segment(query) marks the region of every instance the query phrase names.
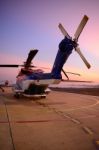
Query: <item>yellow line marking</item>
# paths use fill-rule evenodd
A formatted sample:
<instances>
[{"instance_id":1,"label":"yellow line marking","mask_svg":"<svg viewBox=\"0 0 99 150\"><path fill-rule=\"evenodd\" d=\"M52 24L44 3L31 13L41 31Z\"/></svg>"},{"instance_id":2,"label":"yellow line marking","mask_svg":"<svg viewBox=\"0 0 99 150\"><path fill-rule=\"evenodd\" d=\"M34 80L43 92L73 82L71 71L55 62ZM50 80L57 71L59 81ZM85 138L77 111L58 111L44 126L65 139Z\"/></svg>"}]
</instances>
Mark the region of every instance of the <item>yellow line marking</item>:
<instances>
[{"instance_id":1,"label":"yellow line marking","mask_svg":"<svg viewBox=\"0 0 99 150\"><path fill-rule=\"evenodd\" d=\"M76 119L71 119L74 123L79 124L80 124L80 121Z\"/></svg>"},{"instance_id":2,"label":"yellow line marking","mask_svg":"<svg viewBox=\"0 0 99 150\"><path fill-rule=\"evenodd\" d=\"M83 126L85 127L82 127L85 132L91 135L93 134L93 131L89 128L87 126Z\"/></svg>"},{"instance_id":3,"label":"yellow line marking","mask_svg":"<svg viewBox=\"0 0 99 150\"><path fill-rule=\"evenodd\" d=\"M73 117L63 114L63 116L69 119L71 119Z\"/></svg>"},{"instance_id":4,"label":"yellow line marking","mask_svg":"<svg viewBox=\"0 0 99 150\"><path fill-rule=\"evenodd\" d=\"M97 102L91 105L79 107L77 108L65 109L64 112L77 110L90 108L95 106L99 104L99 100L93 100Z\"/></svg>"},{"instance_id":5,"label":"yellow line marking","mask_svg":"<svg viewBox=\"0 0 99 150\"><path fill-rule=\"evenodd\" d=\"M79 119L83 119L90 118L94 118L98 116L94 115L87 115L89 116L85 116L79 117Z\"/></svg>"}]
</instances>

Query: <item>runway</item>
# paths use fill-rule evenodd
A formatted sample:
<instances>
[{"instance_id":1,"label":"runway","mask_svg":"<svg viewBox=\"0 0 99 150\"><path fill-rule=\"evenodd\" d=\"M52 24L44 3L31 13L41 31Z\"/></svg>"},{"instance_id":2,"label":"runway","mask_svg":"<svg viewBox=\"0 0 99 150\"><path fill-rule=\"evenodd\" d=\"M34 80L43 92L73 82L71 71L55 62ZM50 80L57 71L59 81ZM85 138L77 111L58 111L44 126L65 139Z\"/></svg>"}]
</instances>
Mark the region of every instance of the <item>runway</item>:
<instances>
[{"instance_id":1,"label":"runway","mask_svg":"<svg viewBox=\"0 0 99 150\"><path fill-rule=\"evenodd\" d=\"M4 93L0 92L0 150L98 150L99 148L99 96L93 96L77 94L72 93L60 92L53 91L48 95L46 99L31 99L23 97L19 99L14 98L12 93L11 88L6 88Z\"/></svg>"}]
</instances>

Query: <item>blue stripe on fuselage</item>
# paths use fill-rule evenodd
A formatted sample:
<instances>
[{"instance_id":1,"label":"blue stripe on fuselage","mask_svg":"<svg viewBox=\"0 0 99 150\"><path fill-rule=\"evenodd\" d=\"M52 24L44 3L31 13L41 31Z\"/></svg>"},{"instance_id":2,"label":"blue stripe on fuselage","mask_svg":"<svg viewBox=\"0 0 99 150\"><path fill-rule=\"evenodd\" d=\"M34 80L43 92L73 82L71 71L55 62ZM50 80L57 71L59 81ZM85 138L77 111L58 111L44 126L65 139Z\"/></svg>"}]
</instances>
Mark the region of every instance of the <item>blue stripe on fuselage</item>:
<instances>
[{"instance_id":1,"label":"blue stripe on fuselage","mask_svg":"<svg viewBox=\"0 0 99 150\"><path fill-rule=\"evenodd\" d=\"M31 80L38 80L51 79L61 79L61 75L56 77L54 77L52 73L34 73L26 77Z\"/></svg>"}]
</instances>

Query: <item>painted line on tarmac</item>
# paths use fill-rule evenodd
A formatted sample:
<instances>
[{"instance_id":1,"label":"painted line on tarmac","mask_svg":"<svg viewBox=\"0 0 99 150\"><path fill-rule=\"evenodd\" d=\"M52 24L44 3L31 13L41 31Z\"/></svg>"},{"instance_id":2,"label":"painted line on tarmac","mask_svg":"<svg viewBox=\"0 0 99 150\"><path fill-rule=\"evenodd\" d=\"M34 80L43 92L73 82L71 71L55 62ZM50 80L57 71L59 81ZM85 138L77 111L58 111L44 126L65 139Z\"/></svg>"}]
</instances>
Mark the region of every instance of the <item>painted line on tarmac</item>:
<instances>
[{"instance_id":1,"label":"painted line on tarmac","mask_svg":"<svg viewBox=\"0 0 99 150\"><path fill-rule=\"evenodd\" d=\"M73 118L70 116L66 114L64 114L64 112L56 110L55 108L54 110L55 112L63 117L64 117L71 120L73 122L77 124L81 124L82 123L78 120L74 118Z\"/></svg>"},{"instance_id":2,"label":"painted line on tarmac","mask_svg":"<svg viewBox=\"0 0 99 150\"><path fill-rule=\"evenodd\" d=\"M63 119L51 119L47 120L28 120L14 121L10 121L11 124L12 123L21 123L19 124L24 123L41 123L48 122L61 121L66 121ZM5 124L10 123L7 121L1 121L0 124L4 124L5 122Z\"/></svg>"},{"instance_id":3,"label":"painted line on tarmac","mask_svg":"<svg viewBox=\"0 0 99 150\"><path fill-rule=\"evenodd\" d=\"M69 119L73 118L67 115L63 114L63 116Z\"/></svg>"},{"instance_id":4,"label":"painted line on tarmac","mask_svg":"<svg viewBox=\"0 0 99 150\"><path fill-rule=\"evenodd\" d=\"M10 123L7 121L0 121L0 124L6 123Z\"/></svg>"},{"instance_id":5,"label":"painted line on tarmac","mask_svg":"<svg viewBox=\"0 0 99 150\"><path fill-rule=\"evenodd\" d=\"M63 105L67 103L64 102L53 102L55 103L51 102L47 102L47 103L42 102L42 104L46 104L50 106L51 105Z\"/></svg>"},{"instance_id":6,"label":"painted line on tarmac","mask_svg":"<svg viewBox=\"0 0 99 150\"><path fill-rule=\"evenodd\" d=\"M24 121L16 121L16 123L39 123L48 122L61 121L66 121L62 119L54 119L52 120L34 120L28 121L30 120Z\"/></svg>"},{"instance_id":7,"label":"painted line on tarmac","mask_svg":"<svg viewBox=\"0 0 99 150\"><path fill-rule=\"evenodd\" d=\"M74 119L69 115L64 113L65 112L59 111L63 117L70 119Z\"/></svg>"},{"instance_id":8,"label":"painted line on tarmac","mask_svg":"<svg viewBox=\"0 0 99 150\"><path fill-rule=\"evenodd\" d=\"M81 124L81 122L79 120L72 118L71 121L77 124Z\"/></svg>"},{"instance_id":9,"label":"painted line on tarmac","mask_svg":"<svg viewBox=\"0 0 99 150\"><path fill-rule=\"evenodd\" d=\"M65 109L64 112L66 112L78 110L91 108L97 105L99 105L99 100L93 100L97 102L95 103L87 106L83 106L75 108Z\"/></svg>"},{"instance_id":10,"label":"painted line on tarmac","mask_svg":"<svg viewBox=\"0 0 99 150\"><path fill-rule=\"evenodd\" d=\"M83 128L82 126L83 132L84 130L87 134L92 135L93 135L93 132L89 127L85 126Z\"/></svg>"},{"instance_id":11,"label":"painted line on tarmac","mask_svg":"<svg viewBox=\"0 0 99 150\"><path fill-rule=\"evenodd\" d=\"M85 116L79 117L79 119L83 119L90 118L94 118L98 116L95 115L89 115Z\"/></svg>"}]
</instances>

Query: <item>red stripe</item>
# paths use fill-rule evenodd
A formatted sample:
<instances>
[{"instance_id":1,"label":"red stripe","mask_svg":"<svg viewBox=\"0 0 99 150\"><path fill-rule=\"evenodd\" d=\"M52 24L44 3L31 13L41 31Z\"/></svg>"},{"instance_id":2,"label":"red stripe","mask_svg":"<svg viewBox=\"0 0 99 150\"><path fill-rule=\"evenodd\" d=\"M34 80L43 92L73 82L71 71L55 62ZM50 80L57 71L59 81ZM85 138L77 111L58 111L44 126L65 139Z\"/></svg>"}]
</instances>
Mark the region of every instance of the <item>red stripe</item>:
<instances>
[{"instance_id":1,"label":"red stripe","mask_svg":"<svg viewBox=\"0 0 99 150\"><path fill-rule=\"evenodd\" d=\"M8 123L8 121L0 121L0 123Z\"/></svg>"},{"instance_id":2,"label":"red stripe","mask_svg":"<svg viewBox=\"0 0 99 150\"><path fill-rule=\"evenodd\" d=\"M23 121L25 120L21 121L12 121L9 123L39 123L43 122L41 123L45 122L58 121L66 121L63 119L56 119L52 120L31 120ZM8 121L0 121L0 123L8 123Z\"/></svg>"},{"instance_id":3,"label":"red stripe","mask_svg":"<svg viewBox=\"0 0 99 150\"><path fill-rule=\"evenodd\" d=\"M16 121L16 123L35 123L44 122L48 122L52 120L36 120L34 121Z\"/></svg>"}]
</instances>

